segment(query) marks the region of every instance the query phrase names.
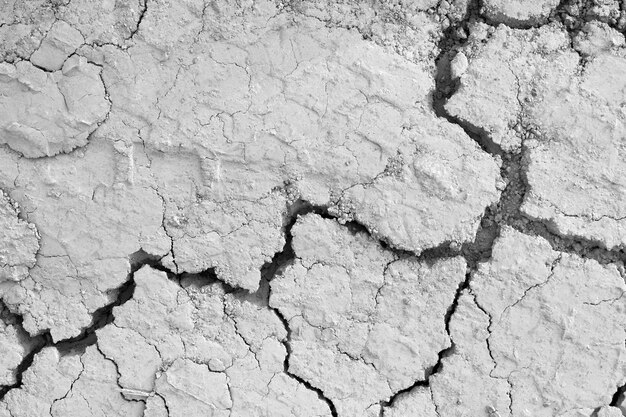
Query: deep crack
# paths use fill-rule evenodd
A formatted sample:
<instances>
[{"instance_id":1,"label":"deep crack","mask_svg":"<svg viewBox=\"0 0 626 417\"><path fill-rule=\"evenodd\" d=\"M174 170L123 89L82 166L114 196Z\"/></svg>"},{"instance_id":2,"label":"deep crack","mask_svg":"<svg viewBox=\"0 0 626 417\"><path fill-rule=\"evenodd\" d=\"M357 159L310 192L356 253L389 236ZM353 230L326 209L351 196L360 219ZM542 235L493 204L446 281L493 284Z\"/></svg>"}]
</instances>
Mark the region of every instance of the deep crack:
<instances>
[{"instance_id":1,"label":"deep crack","mask_svg":"<svg viewBox=\"0 0 626 417\"><path fill-rule=\"evenodd\" d=\"M323 391L297 375L289 371L289 363L292 352L291 342L292 332L288 321L278 309L270 306L269 299L271 291L270 282L284 270L288 265L292 264L296 257L292 245L293 236L292 229L299 217L309 214L314 213L326 218L332 218L324 207L312 205L302 200L299 200L290 206L289 214L285 219L284 229L285 239L285 244L282 251L276 253L270 262L266 263L261 269L261 278L260 291L266 294L265 302L280 320L287 333L286 338L281 342L285 348L286 354L284 361L284 373L317 394L318 398L326 403L333 417L338 417L338 413L332 400L325 396Z\"/></svg>"},{"instance_id":2,"label":"deep crack","mask_svg":"<svg viewBox=\"0 0 626 417\"><path fill-rule=\"evenodd\" d=\"M455 345L450 333L450 322L455 313L458 306L459 300L464 291L469 288L473 274L476 272L479 262L483 262L490 258L494 243L497 233L494 234L493 225L488 219L491 214L490 208L485 213L477 232L474 242L463 245L460 255L464 257L467 263L467 271L464 279L458 286L453 300L451 304L448 308L444 317L445 330L450 340L450 346L438 352L438 358L436 363L430 368L425 370L425 379L416 381L410 386L397 392L388 400L381 403L381 417L386 408L393 407L394 403L401 395L409 392L418 387L430 387L430 378L440 372L443 367L443 360L454 353L455 349ZM456 256L452 254L446 254L442 257Z\"/></svg>"},{"instance_id":3,"label":"deep crack","mask_svg":"<svg viewBox=\"0 0 626 417\"><path fill-rule=\"evenodd\" d=\"M563 237L552 231L542 222L530 219L522 214L521 209L526 193L529 187L525 171L527 164L524 153L524 139L529 133L522 124L522 148L517 152L505 152L500 145L494 142L486 131L449 114L445 108L446 101L455 94L460 86L459 80L452 80L450 64L453 58L466 44L470 26L476 22L485 21L480 12L480 0L474 0L468 7L468 11L464 19L450 26L439 44L440 53L436 60L435 89L432 95L432 105L436 115L462 128L465 133L478 144L481 149L502 162L500 174L506 184L498 202L486 209L473 242L464 244L460 252L468 264L468 271L464 282L459 285L454 300L445 317L446 331L450 337L449 323L456 310L460 295L469 287L473 274L477 271L479 263L488 261L491 257L495 242L505 224L523 233L539 236L547 240L554 250L576 254L584 258L594 259L601 263L624 262L626 256L623 251L618 250L610 251L589 240ZM438 373L442 367L442 360L454 352L454 343L451 338L451 346L439 352L437 363L428 371L426 379L417 381L413 385L394 394L388 401L381 403L381 417L385 408L392 407L397 397L418 387L429 386L430 377ZM454 255L454 251L448 249L443 252L437 251L435 258ZM612 405L626 389L622 387L614 396ZM571 36L576 35L569 31Z\"/></svg>"},{"instance_id":4,"label":"deep crack","mask_svg":"<svg viewBox=\"0 0 626 417\"><path fill-rule=\"evenodd\" d=\"M602 264L613 263L625 263L626 251L618 249L608 250L599 242L579 237L561 236L552 224L539 220L530 219L522 213L521 206L530 187L526 174L528 163L525 152L525 140L536 133L522 122L518 123L522 146L518 151L506 152L496 143L485 130L449 114L445 107L446 102L457 92L460 85L459 80L452 79L450 66L452 60L467 44L469 31L472 24L485 21L480 12L480 2L475 0L469 4L467 13L464 19L450 26L439 43L440 52L436 60L435 89L432 95L432 103L435 114L458 126L486 152L502 163L500 174L505 183L505 187L498 202L487 209L481 221L480 239L469 245L464 245L463 253L470 264L489 259L492 243L503 225L508 225L523 233L541 237L548 241L554 250L578 255L583 258L593 259ZM562 21L571 37L575 36L587 20L581 18L567 25L563 20L563 16L576 0L563 0L550 19ZM591 2L587 0L579 14L586 16Z\"/></svg>"}]
</instances>

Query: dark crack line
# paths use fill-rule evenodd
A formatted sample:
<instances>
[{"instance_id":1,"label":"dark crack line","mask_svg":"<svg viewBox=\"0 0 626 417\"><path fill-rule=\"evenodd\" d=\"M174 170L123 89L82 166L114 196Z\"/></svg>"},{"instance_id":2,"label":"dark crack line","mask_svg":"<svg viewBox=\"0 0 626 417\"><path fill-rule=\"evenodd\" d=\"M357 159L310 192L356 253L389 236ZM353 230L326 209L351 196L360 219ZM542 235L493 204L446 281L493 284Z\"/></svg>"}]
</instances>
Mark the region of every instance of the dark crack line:
<instances>
[{"instance_id":1,"label":"dark crack line","mask_svg":"<svg viewBox=\"0 0 626 417\"><path fill-rule=\"evenodd\" d=\"M303 199L299 199L289 205L288 212L283 223L283 228L286 240L283 250L275 255L282 259L293 259L295 255L291 246L292 237L291 230L298 218L310 214L315 214L325 219L334 220L353 234L364 234L384 250L393 254L397 260L412 258L420 262L431 264L435 261L460 256L465 256L470 253L482 253L482 248L477 248L474 243L467 243L455 249L452 241L445 241L436 246L425 249L418 254L409 250L399 248L385 238L371 232L369 227L353 219L347 221L341 217L345 214L334 206L315 205ZM267 273L267 269L281 263L273 260L264 265L261 271Z\"/></svg>"},{"instance_id":2,"label":"dark crack line","mask_svg":"<svg viewBox=\"0 0 626 417\"><path fill-rule=\"evenodd\" d=\"M292 331L287 320L278 308L270 307L269 300L271 290L269 285L272 280L283 272L285 268L293 263L296 257L292 245L293 238L292 229L300 217L312 213L317 214L324 218L334 219L334 217L328 214L328 210L324 207L312 205L302 200L298 200L292 204L284 221L284 225L285 243L282 251L276 253L270 262L266 262L261 269L261 280L260 291L265 294L265 302L268 308L272 310L282 323L287 335L285 339L281 341L286 350L286 354L283 365L283 369L284 373L317 395L320 400L326 403L333 417L338 417L337 409L331 399L325 396L322 390L314 386L310 383L289 370L292 351L291 343L292 337ZM362 226L351 225L361 231Z\"/></svg>"},{"instance_id":3,"label":"dark crack line","mask_svg":"<svg viewBox=\"0 0 626 417\"><path fill-rule=\"evenodd\" d=\"M322 390L314 386L310 383L297 375L289 371L290 359L292 352L291 342L292 332L288 322L279 310L273 307L272 309L280 320L287 331L286 339L281 342L287 351L284 361L284 373L301 384L309 390L315 392L320 400L326 403L333 417L339 417L335 406L331 399L325 396Z\"/></svg>"},{"instance_id":4,"label":"dark crack line","mask_svg":"<svg viewBox=\"0 0 626 417\"><path fill-rule=\"evenodd\" d=\"M450 340L450 346L444 349L439 352L437 362L429 369L425 371L426 378L423 380L417 380L410 386L395 393L389 400L381 402L380 415L382 417L385 409L392 408L399 397L419 387L430 387L430 379L435 375L442 371L444 359L455 353L455 345L450 333L450 323L452 318L456 312L461 295L470 287L471 280L478 267L479 263L490 258L494 242L499 232L499 228L494 232L492 224L486 220L491 214L490 209L487 209L477 232L474 242L462 246L461 253L467 264L467 271L464 279L458 286L453 300L451 304L448 308L444 317L445 330Z\"/></svg>"},{"instance_id":5,"label":"dark crack line","mask_svg":"<svg viewBox=\"0 0 626 417\"><path fill-rule=\"evenodd\" d=\"M171 414L170 415L170 410L166 399L162 394L155 392L155 395L159 397L163 402L164 407L166 411L167 416L169 417Z\"/></svg>"},{"instance_id":6,"label":"dark crack line","mask_svg":"<svg viewBox=\"0 0 626 417\"><path fill-rule=\"evenodd\" d=\"M525 140L537 133L522 120L522 113L518 124L522 145L518 152L505 152L500 145L496 144L485 130L449 114L445 108L446 102L457 92L460 85L459 81L451 78L450 64L453 58L467 46L468 39L464 34L468 33L472 24L485 21L480 12L480 0L474 0L468 7L468 11L464 19L452 25L444 32L444 36L439 43L440 54L436 59L435 89L432 95L433 109L436 115L462 128L466 134L478 144L482 150L502 161L500 174L506 185L498 202L489 208L482 219L482 239L486 239L485 243L475 242L484 249L479 257L471 247L466 247L463 252L466 258L470 255L469 261L486 260L490 257L492 237L499 235L502 226L507 225L522 233L541 237L550 243L554 250L577 255L583 258L593 259L602 264L626 262L626 253L624 249L607 249L601 242L580 237L564 236L559 233L555 225L547 221L532 219L522 214L521 207L530 188L529 181L527 177L528 157L525 152L526 148ZM576 0L563 0L554 13L553 19L563 20L567 9L576 3ZM570 36L575 36L585 23L579 19L567 29ZM579 13L586 16L590 7L587 0L586 5Z\"/></svg>"},{"instance_id":7,"label":"dark crack line","mask_svg":"<svg viewBox=\"0 0 626 417\"><path fill-rule=\"evenodd\" d=\"M30 368L36 355L46 348L55 347L63 356L75 352L83 352L89 346L95 345L102 354L97 344L96 332L114 321L113 309L124 304L132 298L136 287L134 275L138 270L147 265L155 269L166 273L169 279L180 285L182 278L189 276L200 276L206 279L207 283L219 282L225 289L225 293L233 293L239 291L246 291L234 288L223 282L218 280L212 268L198 274L175 273L160 264L161 258L150 255L141 250L129 256L131 270L127 278L121 286L109 292L116 295L111 302L96 310L92 314L92 323L77 336L54 342L49 331L30 337L33 341L38 340L42 341L21 361L16 370L16 383L9 386L0 387L0 401L2 401L7 393L14 389L20 388L23 384L23 376L25 371ZM18 321L21 327L22 316L14 315ZM117 368L117 364L105 355L106 359L112 361ZM118 370L118 380L120 375Z\"/></svg>"}]
</instances>

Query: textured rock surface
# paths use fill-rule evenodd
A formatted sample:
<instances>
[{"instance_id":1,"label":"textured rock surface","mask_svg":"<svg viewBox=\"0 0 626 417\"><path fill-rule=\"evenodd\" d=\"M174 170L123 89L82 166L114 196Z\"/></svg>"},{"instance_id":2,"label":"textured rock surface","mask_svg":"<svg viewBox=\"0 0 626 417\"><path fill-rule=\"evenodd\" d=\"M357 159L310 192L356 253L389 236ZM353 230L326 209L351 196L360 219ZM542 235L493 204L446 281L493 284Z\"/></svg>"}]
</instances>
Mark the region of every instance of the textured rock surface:
<instances>
[{"instance_id":1,"label":"textured rock surface","mask_svg":"<svg viewBox=\"0 0 626 417\"><path fill-rule=\"evenodd\" d=\"M2 134L0 142L27 157L51 156L61 152L68 152L79 146L85 145L89 136L105 118L109 109L109 104L106 100L104 86L100 78L100 69L83 58L75 56L63 62L64 57L37 56L36 62L51 69L55 69L62 64L62 68L52 73L47 73L24 60L14 65L4 62L0 64L0 130ZM41 52L49 56L55 52Z\"/></svg>"},{"instance_id":2,"label":"textured rock surface","mask_svg":"<svg viewBox=\"0 0 626 417\"><path fill-rule=\"evenodd\" d=\"M623 98L626 91L626 59L623 35L604 24L588 24L574 41L580 53L591 58L581 74L578 53L571 48L567 34L557 25L548 25L535 30L518 30L500 27L491 34L484 26L477 27L466 53L469 58L468 71L461 77L459 90L445 106L451 114L484 132L506 151L519 149L522 143L526 152L524 168L528 186L522 210L526 216L543 221L549 228L561 235L592 240L610 249L624 247L626 243L624 196L626 189L623 176L624 132L625 115L623 109Z\"/></svg>"},{"instance_id":3,"label":"textured rock surface","mask_svg":"<svg viewBox=\"0 0 626 417\"><path fill-rule=\"evenodd\" d=\"M611 417L625 414L626 374L626 254L625 111L626 83L626 6L617 0L414 0L103 0L0 0L0 417L182 416Z\"/></svg>"},{"instance_id":4,"label":"textured rock surface","mask_svg":"<svg viewBox=\"0 0 626 417\"><path fill-rule=\"evenodd\" d=\"M537 265L537 270L516 267L505 261L511 259L505 255L501 258L498 250L519 250L521 239L528 240L517 232L506 230L496 245L494 260L485 268L480 268L476 281L477 301L491 317L489 344L495 366L491 375L496 378L503 378L511 384L512 414L542 416L560 415L578 408L592 409L611 402L611 393L625 383L626 361L624 341L626 337L626 305L624 280L614 266L603 266L592 260L585 260L571 254L554 254L550 264ZM492 305L484 299L492 298L486 293L495 276L499 276L505 286L511 288L513 294L505 303L505 307ZM526 242L532 251L540 251L545 254L545 242ZM525 275L531 279L521 284L515 278ZM538 262L530 256L526 262Z\"/></svg>"},{"instance_id":5,"label":"textured rock surface","mask_svg":"<svg viewBox=\"0 0 626 417\"><path fill-rule=\"evenodd\" d=\"M397 259L364 233L353 234L333 221L310 215L300 219L292 230L296 261L271 283L270 305L278 310L288 323L292 332L289 370L321 390L336 405L338 413L348 416L379 415L378 403L388 399L395 393L412 385L415 380L425 380L428 370L436 364L438 352L450 346L443 318L465 273L465 262L457 258L426 265L415 259ZM413 345L416 340L423 341L418 345Z\"/></svg>"},{"instance_id":6,"label":"textured rock surface","mask_svg":"<svg viewBox=\"0 0 626 417\"><path fill-rule=\"evenodd\" d=\"M525 135L524 126L530 123L525 116L525 111L535 100L530 83L537 80L571 62L576 63L578 58L574 51L570 51L567 33L552 26L545 26L537 30L516 30L501 26L496 30L491 30L485 25L477 25L473 31L465 54L469 61L468 68L460 79L460 88L446 104L446 108L449 113L488 135L490 139L507 151L515 151L520 148Z\"/></svg>"},{"instance_id":7,"label":"textured rock surface","mask_svg":"<svg viewBox=\"0 0 626 417\"><path fill-rule=\"evenodd\" d=\"M115 185L115 176L121 161L113 145L99 140L83 151L31 163L22 157L17 163L20 174L15 181L16 188L10 193L20 203L28 221L36 225L41 238L36 264L28 277L12 285L5 285L0 290L5 302L12 310L24 315L24 328L34 334L50 330L53 339L58 340L76 336L92 322L92 313L116 298L115 290L127 280L130 269L129 256L142 249L156 256L162 256L169 251L171 244L162 227L162 202L153 188L119 184Z\"/></svg>"},{"instance_id":8,"label":"textured rock surface","mask_svg":"<svg viewBox=\"0 0 626 417\"><path fill-rule=\"evenodd\" d=\"M559 416L588 416L603 405L611 402L611 395L626 382L625 340L626 334L626 284L614 266L603 266L592 260L585 260L573 255L553 251L545 240L522 234L507 227L496 241L491 261L480 265L471 282L470 290L462 294L450 323L450 334L454 348L450 356L443 358L441 372L431 377L429 397L421 390L411 391L388 411L392 414L408 408L407 415L413 415L432 404L440 415ZM622 415L616 407L605 407L596 415Z\"/></svg>"},{"instance_id":9,"label":"textured rock surface","mask_svg":"<svg viewBox=\"0 0 626 417\"><path fill-rule=\"evenodd\" d=\"M0 191L0 283L7 281L20 281L28 276L28 270L34 266L36 261L35 257L39 247L39 236L36 227L31 223L26 222L18 217L18 209L15 204L4 192Z\"/></svg>"},{"instance_id":10,"label":"textured rock surface","mask_svg":"<svg viewBox=\"0 0 626 417\"><path fill-rule=\"evenodd\" d=\"M59 165L76 167L76 173L48 175L55 160L12 161L22 173L45 171L46 183L36 187L30 174L19 175L10 193L31 212L44 237L42 255L67 256L60 268L126 257L140 249L161 258L163 244L150 236L167 234L169 254L162 263L175 272L198 272L212 268L224 282L251 290L258 289L261 268L284 244L283 227L291 203L298 198L322 205L343 219L358 219L375 234L395 246L418 252L440 244L459 244L472 240L484 209L498 198L498 163L484 153L456 126L435 117L427 102L433 86L432 65L412 63L360 38L358 34L341 28L326 28L317 18L278 12L271 3L243 9L243 15L225 5L204 10L195 6L160 3L141 13L144 29L124 33L129 14L119 7L111 17L119 20L117 36L89 35L87 28L75 23L87 43L63 67L77 60L96 77L86 89L106 87L107 94L81 96L80 109L90 115L75 127L73 111L60 108L59 120L44 118L42 127L20 124L19 116L8 112L5 142L28 157L67 152L88 142L98 142L58 160ZM75 223L55 220L53 214L71 207L88 226L74 236ZM82 176L79 194L70 199L59 175ZM159 216L160 231L145 230L131 219L136 212L144 224ZM25 62L17 62L49 84L59 71L47 74ZM58 332L58 338L73 336L88 320L81 320ZM27 325L33 332L55 327L54 321L41 319L38 325ZM108 269L116 284L102 287L109 291L122 282L120 268ZM434 53L434 40L428 38L419 45L425 55ZM129 216L119 212L124 201L135 212ZM87 21L101 9L82 9ZM126 225L106 230L100 229L122 219ZM47 95L44 102L55 110L63 101L51 101ZM105 116L107 121L93 134L88 135ZM55 13L71 16L64 5ZM247 29L234 31L232 25L243 25ZM12 95L7 105L20 104ZM165 35L165 26L178 36ZM91 195L91 201L74 201ZM108 246L113 241L122 243L117 247ZM430 19L424 11L419 19ZM85 168L93 175L82 175Z\"/></svg>"},{"instance_id":11,"label":"textured rock surface","mask_svg":"<svg viewBox=\"0 0 626 417\"><path fill-rule=\"evenodd\" d=\"M22 387L9 392L3 402L4 410L0 407L0 415L17 417L37 415L66 416L142 416L143 403L125 401L120 395L116 380L117 375L115 365L104 357L95 346L89 346L84 353L61 354L56 348L46 348L36 355L32 366L25 374Z\"/></svg>"},{"instance_id":12,"label":"textured rock surface","mask_svg":"<svg viewBox=\"0 0 626 417\"><path fill-rule=\"evenodd\" d=\"M135 274L136 288L132 299L122 306L114 309L115 323L98 331L98 346L107 358L115 363L119 372L118 383L122 389L143 393L144 399L156 392L147 402L148 415L158 415L169 409L171 415L187 415L191 413L246 416L253 415L305 415L318 416L329 415L328 407L314 393L302 388L298 381L283 373L286 351L283 343L287 334L277 315L256 296L248 296L243 293L226 293L222 285L205 277L195 276L183 277L179 284L168 279L165 273L145 267Z\"/></svg>"},{"instance_id":13,"label":"textured rock surface","mask_svg":"<svg viewBox=\"0 0 626 417\"><path fill-rule=\"evenodd\" d=\"M563 235L583 237L598 242L610 249L626 246L626 209L620 202L626 193L626 184L620 172L624 170L623 162L626 115L623 106L623 98L626 91L626 58L623 53L611 52L601 54L588 64L583 75L577 75L576 60L571 60L552 75L555 79L548 81L557 88L543 89L544 79L535 89L540 92L535 105L529 111L532 122L536 125L541 138L528 142L529 156L528 179L531 190L522 209L529 217L544 219L557 231ZM552 175L556 160L560 169L560 176ZM575 110L576 117L573 123L568 114ZM553 192L556 187L560 192Z\"/></svg>"},{"instance_id":14,"label":"textured rock surface","mask_svg":"<svg viewBox=\"0 0 626 417\"><path fill-rule=\"evenodd\" d=\"M3 61L12 62L18 59L27 59L34 53L45 36L55 22L54 10L51 3L43 0L25 2L18 0L3 0L0 4L0 56Z\"/></svg>"},{"instance_id":15,"label":"textured rock surface","mask_svg":"<svg viewBox=\"0 0 626 417\"><path fill-rule=\"evenodd\" d=\"M166 204L166 227L174 242L175 263L181 271L197 272L213 266L222 280L253 290L258 286L258 268L283 246L279 230L285 202L272 191L289 184L289 199L302 198L314 204L329 206L338 216L359 221L394 246L417 252L447 242L471 241L485 207L497 199L498 165L480 150L459 128L435 117L427 102L434 81L428 70L363 41L357 33L326 27L314 18L294 18L282 14L268 21L262 15L244 14L244 22L255 30L235 34L219 27L201 31L199 16L186 10L187 27L180 27L177 45L157 32L146 32L143 40L126 51L108 50L112 64L103 73L114 106L111 118L136 129L148 152L171 153L172 149L189 151L189 158L198 158L195 188L202 201L189 201L189 197L174 204L167 184L162 191ZM156 13L146 15L149 22L164 24L166 17ZM153 53L153 48L169 51L162 56ZM207 221L208 217L220 219L218 225ZM236 24L239 17L225 15ZM160 85L160 90L150 91L151 85ZM218 18L207 11L209 20Z\"/></svg>"}]
</instances>

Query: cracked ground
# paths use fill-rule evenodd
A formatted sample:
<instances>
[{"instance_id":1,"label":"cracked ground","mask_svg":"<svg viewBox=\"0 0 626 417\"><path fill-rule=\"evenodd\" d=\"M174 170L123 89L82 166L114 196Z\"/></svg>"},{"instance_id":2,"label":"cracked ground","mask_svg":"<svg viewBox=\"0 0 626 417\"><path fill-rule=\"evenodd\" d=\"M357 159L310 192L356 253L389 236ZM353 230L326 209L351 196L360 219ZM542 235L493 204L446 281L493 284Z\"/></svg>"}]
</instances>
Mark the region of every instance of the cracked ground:
<instances>
[{"instance_id":1,"label":"cracked ground","mask_svg":"<svg viewBox=\"0 0 626 417\"><path fill-rule=\"evenodd\" d=\"M617 417L626 415L626 4L625 0L109 0L0 0L0 417L187 417L204 416L276 417Z\"/></svg>"}]
</instances>

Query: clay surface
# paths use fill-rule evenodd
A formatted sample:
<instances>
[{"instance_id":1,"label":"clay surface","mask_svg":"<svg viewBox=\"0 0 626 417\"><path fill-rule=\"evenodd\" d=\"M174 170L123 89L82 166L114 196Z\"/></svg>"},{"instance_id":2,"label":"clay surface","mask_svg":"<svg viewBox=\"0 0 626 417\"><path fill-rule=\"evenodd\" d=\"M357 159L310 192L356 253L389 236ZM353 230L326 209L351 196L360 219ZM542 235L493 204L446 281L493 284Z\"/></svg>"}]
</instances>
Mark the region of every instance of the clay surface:
<instances>
[{"instance_id":1,"label":"clay surface","mask_svg":"<svg viewBox=\"0 0 626 417\"><path fill-rule=\"evenodd\" d=\"M626 162L626 5L614 0L281 1L125 0L0 0L0 417L182 416L613 417L626 414Z\"/></svg>"}]
</instances>

